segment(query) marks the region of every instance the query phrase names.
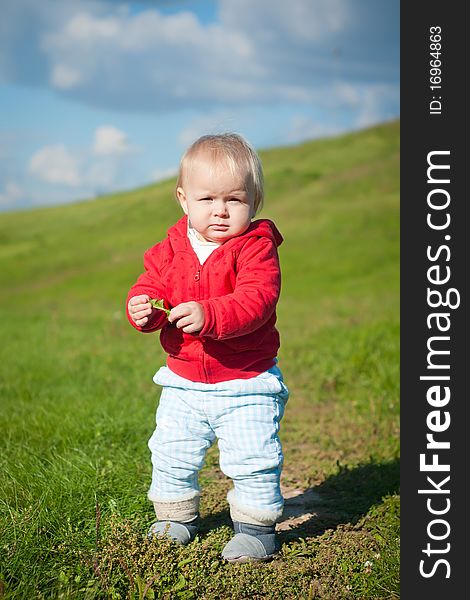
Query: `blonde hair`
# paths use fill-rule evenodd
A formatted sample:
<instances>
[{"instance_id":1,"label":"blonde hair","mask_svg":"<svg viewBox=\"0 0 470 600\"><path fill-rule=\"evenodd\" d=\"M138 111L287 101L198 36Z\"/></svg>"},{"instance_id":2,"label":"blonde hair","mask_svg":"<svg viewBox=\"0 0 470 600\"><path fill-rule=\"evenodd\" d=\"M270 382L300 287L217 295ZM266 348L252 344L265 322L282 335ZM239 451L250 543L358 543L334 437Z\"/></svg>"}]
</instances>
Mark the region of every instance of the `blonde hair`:
<instances>
[{"instance_id":1,"label":"blonde hair","mask_svg":"<svg viewBox=\"0 0 470 600\"><path fill-rule=\"evenodd\" d=\"M235 133L221 133L201 136L188 148L181 158L176 188L182 187L185 172L191 168L192 163L199 153L204 152L211 154L215 162L225 161L232 174L243 174L247 180L247 187L252 186L254 197L254 213L258 212L262 207L264 199L264 180L261 162L257 154L250 144L241 136Z\"/></svg>"}]
</instances>

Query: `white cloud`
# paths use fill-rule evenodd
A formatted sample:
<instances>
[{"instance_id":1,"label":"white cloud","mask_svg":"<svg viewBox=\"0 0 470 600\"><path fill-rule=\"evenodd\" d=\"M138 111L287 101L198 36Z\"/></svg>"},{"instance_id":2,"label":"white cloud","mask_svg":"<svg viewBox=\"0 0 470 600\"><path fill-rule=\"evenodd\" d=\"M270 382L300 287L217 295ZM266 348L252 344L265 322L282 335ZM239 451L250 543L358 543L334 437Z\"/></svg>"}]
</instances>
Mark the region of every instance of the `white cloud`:
<instances>
[{"instance_id":1,"label":"white cloud","mask_svg":"<svg viewBox=\"0 0 470 600\"><path fill-rule=\"evenodd\" d=\"M351 124L355 128L364 128L398 116L392 108L399 105L399 91L396 86L388 84L378 84L374 83L358 85L348 84L343 82L335 85L332 91L332 97L334 100L333 107L337 110L349 110L353 116Z\"/></svg>"},{"instance_id":2,"label":"white cloud","mask_svg":"<svg viewBox=\"0 0 470 600\"><path fill-rule=\"evenodd\" d=\"M236 116L230 113L218 111L210 114L195 118L178 133L178 141L184 149L186 148L200 136L206 134L215 134L233 130L235 123L240 127L245 119L240 112Z\"/></svg>"},{"instance_id":3,"label":"white cloud","mask_svg":"<svg viewBox=\"0 0 470 600\"><path fill-rule=\"evenodd\" d=\"M121 156L135 152L137 149L129 144L127 135L115 127L107 124L96 129L94 137L94 141L92 151L96 156Z\"/></svg>"},{"instance_id":4,"label":"white cloud","mask_svg":"<svg viewBox=\"0 0 470 600\"><path fill-rule=\"evenodd\" d=\"M354 125L358 128L368 127L395 116L392 111L388 112L384 109L387 101L398 95L398 91L390 86L378 85L380 86L371 86L365 89L362 94ZM398 96L396 101L398 104Z\"/></svg>"},{"instance_id":5,"label":"white cloud","mask_svg":"<svg viewBox=\"0 0 470 600\"><path fill-rule=\"evenodd\" d=\"M151 181L157 182L171 178L176 176L178 172L178 167L162 168L157 167L151 172L150 177Z\"/></svg>"},{"instance_id":6,"label":"white cloud","mask_svg":"<svg viewBox=\"0 0 470 600\"><path fill-rule=\"evenodd\" d=\"M336 77L346 82L370 80L398 82L398 0L383 3L367 0L355 3L350 0L290 0L286 2L267 0L218 0L217 22L201 22L191 8L191 3L181 4L184 9L169 15L159 11L157 2L142 5L139 11L131 11L126 3L105 2L101 0L42 0L39 9L33 0L18 0L3 13L0 28L0 56L4 57L6 80L28 79L51 86L68 97L90 105L116 109L156 111L181 108L204 109L211 107L248 105L252 103L271 105L281 102L316 103L318 94ZM390 67L392 53L397 53L395 67ZM387 59L380 50L385 42Z\"/></svg>"},{"instance_id":7,"label":"white cloud","mask_svg":"<svg viewBox=\"0 0 470 600\"><path fill-rule=\"evenodd\" d=\"M55 184L64 184L68 186L76 187L80 184L79 161L77 157L73 155L65 145L61 144L50 145L45 146L35 153L31 159L29 165L29 172L41 180Z\"/></svg>"},{"instance_id":8,"label":"white cloud","mask_svg":"<svg viewBox=\"0 0 470 600\"><path fill-rule=\"evenodd\" d=\"M359 105L360 101L360 94L359 89L355 86L349 83L345 82L337 82L334 86L332 90L332 96L337 104L342 104L350 106L355 106Z\"/></svg>"},{"instance_id":9,"label":"white cloud","mask_svg":"<svg viewBox=\"0 0 470 600\"><path fill-rule=\"evenodd\" d=\"M113 39L120 33L119 22L115 17L104 17L100 19L93 18L93 16L85 12L79 12L70 19L66 24L64 28L64 33L70 40L93 43L94 39Z\"/></svg>"},{"instance_id":10,"label":"white cloud","mask_svg":"<svg viewBox=\"0 0 470 600\"><path fill-rule=\"evenodd\" d=\"M57 89L66 90L71 89L80 85L83 80L82 74L76 69L67 65L61 64L60 63L55 65L52 69L50 80L53 86L59 88Z\"/></svg>"},{"instance_id":11,"label":"white cloud","mask_svg":"<svg viewBox=\"0 0 470 600\"><path fill-rule=\"evenodd\" d=\"M276 43L284 38L290 44L294 41L310 45L327 39L332 34L344 31L354 18L350 2L343 0L290 0L286 2L274 2L270 0L258 0L254 2L250 0L220 0L220 14L222 23L227 27L243 31L249 36L261 37L261 41L265 43Z\"/></svg>"},{"instance_id":12,"label":"white cloud","mask_svg":"<svg viewBox=\"0 0 470 600\"><path fill-rule=\"evenodd\" d=\"M170 108L262 103L289 102L301 103L314 102L318 93L334 75L335 49L349 41L351 31L356 32L363 26L360 13L349 0L291 0L287 3L264 0L219 0L219 22L203 23L192 12L184 11L166 15L151 7L136 14L109 4L106 12L82 1L78 4L77 13L43 34L41 46L50 63L50 82L59 90L66 90L87 103L123 109L140 109L152 111ZM351 52L342 52L342 77L349 81L363 73L362 63L376 61L376 54L368 55L362 62L351 56L357 52L357 42ZM382 71L376 68L375 76L380 77Z\"/></svg>"},{"instance_id":13,"label":"white cloud","mask_svg":"<svg viewBox=\"0 0 470 600\"><path fill-rule=\"evenodd\" d=\"M182 12L171 15L163 15L154 10L148 10L133 15L121 10L114 15L95 15L90 12L80 12L54 31L45 33L42 42L42 50L48 56L51 66L50 83L59 89L70 89L92 103L111 105L120 108L142 108L150 110L161 108L223 101L232 104L258 96L260 88L256 79L263 73L256 59L255 48L251 40L241 32L231 31L216 24L202 25L191 12Z\"/></svg>"},{"instance_id":14,"label":"white cloud","mask_svg":"<svg viewBox=\"0 0 470 600\"><path fill-rule=\"evenodd\" d=\"M130 144L126 133L112 125L103 125L95 130L92 143L84 148L69 147L61 143L45 146L37 151L30 159L28 168L29 174L39 180L59 187L64 186L75 189L77 195L87 196L116 190L125 185L129 169L122 166L129 166L129 157L137 152L138 148Z\"/></svg>"},{"instance_id":15,"label":"white cloud","mask_svg":"<svg viewBox=\"0 0 470 600\"><path fill-rule=\"evenodd\" d=\"M16 183L12 181L8 181L5 186L3 192L0 192L0 206L9 207L14 205L19 199L23 197L23 191Z\"/></svg>"},{"instance_id":16,"label":"white cloud","mask_svg":"<svg viewBox=\"0 0 470 600\"><path fill-rule=\"evenodd\" d=\"M344 130L337 124L331 122L327 122L323 119L315 120L309 117L302 115L295 115L290 122L290 126L286 136L288 142L295 143L310 139L314 139L322 137L328 137L339 133Z\"/></svg>"},{"instance_id":17,"label":"white cloud","mask_svg":"<svg viewBox=\"0 0 470 600\"><path fill-rule=\"evenodd\" d=\"M116 183L118 171L117 164L112 160L103 160L91 164L84 174L83 178L84 182L93 189L98 190L112 190Z\"/></svg>"}]
</instances>

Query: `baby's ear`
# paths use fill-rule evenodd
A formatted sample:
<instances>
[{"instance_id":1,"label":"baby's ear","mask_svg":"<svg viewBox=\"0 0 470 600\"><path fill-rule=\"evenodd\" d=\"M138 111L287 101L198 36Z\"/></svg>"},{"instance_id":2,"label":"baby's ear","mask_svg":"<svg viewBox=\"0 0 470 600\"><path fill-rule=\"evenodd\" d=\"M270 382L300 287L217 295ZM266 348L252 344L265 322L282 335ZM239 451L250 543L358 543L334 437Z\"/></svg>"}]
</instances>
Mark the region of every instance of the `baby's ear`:
<instances>
[{"instance_id":1,"label":"baby's ear","mask_svg":"<svg viewBox=\"0 0 470 600\"><path fill-rule=\"evenodd\" d=\"M187 202L186 198L185 193L182 187L177 187L176 192L177 197L180 204L185 214L188 214L187 206Z\"/></svg>"}]
</instances>

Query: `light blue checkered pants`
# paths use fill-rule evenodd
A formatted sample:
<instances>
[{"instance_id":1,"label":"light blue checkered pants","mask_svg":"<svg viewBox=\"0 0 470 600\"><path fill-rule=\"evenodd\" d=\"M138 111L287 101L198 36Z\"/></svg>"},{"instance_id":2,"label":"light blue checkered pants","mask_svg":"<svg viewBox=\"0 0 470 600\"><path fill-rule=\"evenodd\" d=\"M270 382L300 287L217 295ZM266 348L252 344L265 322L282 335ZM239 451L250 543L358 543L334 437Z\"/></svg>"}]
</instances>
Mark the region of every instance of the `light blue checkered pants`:
<instances>
[{"instance_id":1,"label":"light blue checkered pants","mask_svg":"<svg viewBox=\"0 0 470 600\"><path fill-rule=\"evenodd\" d=\"M148 498L155 502L173 502L192 497L199 493L198 472L203 467L206 451L217 438L220 454L220 465L222 472L233 480L234 488L228 495L233 517L235 507L254 517L255 521L264 522L274 521L282 515L283 501L280 489L280 477L283 460L281 444L278 436L279 426L289 394L279 367L275 366L268 371L250 379L240 379L214 384L193 382L179 376L166 367L161 367L154 377L154 382L163 388L156 416L157 426L148 444L152 454L153 473Z\"/></svg>"}]
</instances>

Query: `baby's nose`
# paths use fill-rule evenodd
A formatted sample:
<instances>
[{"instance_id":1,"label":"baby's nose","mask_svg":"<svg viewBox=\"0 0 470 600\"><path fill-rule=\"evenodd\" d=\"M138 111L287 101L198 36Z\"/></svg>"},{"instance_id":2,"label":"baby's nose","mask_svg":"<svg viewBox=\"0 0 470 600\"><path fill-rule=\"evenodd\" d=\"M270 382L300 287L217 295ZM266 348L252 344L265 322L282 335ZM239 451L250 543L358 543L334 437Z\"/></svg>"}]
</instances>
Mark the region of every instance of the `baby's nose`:
<instances>
[{"instance_id":1,"label":"baby's nose","mask_svg":"<svg viewBox=\"0 0 470 600\"><path fill-rule=\"evenodd\" d=\"M220 216L229 214L228 213L227 206L225 202L217 200L213 202L213 209L214 215Z\"/></svg>"}]
</instances>

